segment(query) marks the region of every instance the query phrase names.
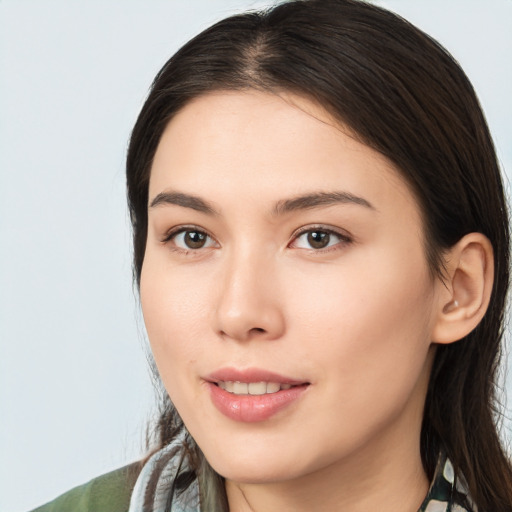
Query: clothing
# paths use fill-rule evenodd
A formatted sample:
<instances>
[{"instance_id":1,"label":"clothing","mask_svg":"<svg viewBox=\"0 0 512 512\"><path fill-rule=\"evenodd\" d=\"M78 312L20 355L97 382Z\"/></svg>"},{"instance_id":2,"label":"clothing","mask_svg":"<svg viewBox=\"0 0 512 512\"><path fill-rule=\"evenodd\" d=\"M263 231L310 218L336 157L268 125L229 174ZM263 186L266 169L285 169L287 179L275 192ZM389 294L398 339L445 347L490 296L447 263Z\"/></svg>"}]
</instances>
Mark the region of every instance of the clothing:
<instances>
[{"instance_id":1,"label":"clothing","mask_svg":"<svg viewBox=\"0 0 512 512\"><path fill-rule=\"evenodd\" d=\"M154 454L147 462L138 476L134 465L113 472L93 480L89 483L71 490L56 500L32 512L200 512L198 486L196 480L183 492L177 492L173 494L171 508L166 508L169 498L170 490L178 477L186 474L190 469L183 454L182 446L183 438L179 437L174 441ZM478 512L467 492L467 486L463 478L455 478L452 464L445 455L441 453L429 491L418 512Z\"/></svg>"},{"instance_id":2,"label":"clothing","mask_svg":"<svg viewBox=\"0 0 512 512\"><path fill-rule=\"evenodd\" d=\"M131 494L139 473L140 464L136 463L101 476L85 484L71 490L51 502L32 511L33 512L128 512Z\"/></svg>"},{"instance_id":3,"label":"clothing","mask_svg":"<svg viewBox=\"0 0 512 512\"><path fill-rule=\"evenodd\" d=\"M427 495L423 503L418 512L478 512L476 505L474 505L468 491L467 484L462 476L455 477L454 469L450 461L443 452L439 457L436 470Z\"/></svg>"}]
</instances>

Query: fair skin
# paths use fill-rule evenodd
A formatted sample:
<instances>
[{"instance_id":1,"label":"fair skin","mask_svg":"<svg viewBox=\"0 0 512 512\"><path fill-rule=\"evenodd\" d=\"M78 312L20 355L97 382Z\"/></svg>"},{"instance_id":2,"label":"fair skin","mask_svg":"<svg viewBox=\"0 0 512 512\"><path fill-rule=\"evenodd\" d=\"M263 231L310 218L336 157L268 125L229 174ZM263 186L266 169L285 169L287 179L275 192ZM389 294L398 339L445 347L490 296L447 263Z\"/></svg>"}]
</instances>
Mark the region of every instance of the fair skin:
<instances>
[{"instance_id":1,"label":"fair skin","mask_svg":"<svg viewBox=\"0 0 512 512\"><path fill-rule=\"evenodd\" d=\"M474 328L485 311L492 282L492 250L483 235L470 234L447 254L447 275L444 283L428 271L420 210L407 184L387 159L355 139L315 103L292 94L275 95L252 91L213 93L194 99L175 116L163 133L151 170L147 245L141 278L141 302L152 351L164 385L188 429L215 470L225 478L230 512L349 511L412 512L419 508L430 485L421 464L419 445L421 419L436 343L452 343ZM243 372L251 368L286 376L300 384L298 396L268 416L251 416L257 400L246 395L239 406L248 412L243 421L220 410L212 396L221 393L231 405L239 403L210 376L223 368Z\"/></svg>"}]
</instances>

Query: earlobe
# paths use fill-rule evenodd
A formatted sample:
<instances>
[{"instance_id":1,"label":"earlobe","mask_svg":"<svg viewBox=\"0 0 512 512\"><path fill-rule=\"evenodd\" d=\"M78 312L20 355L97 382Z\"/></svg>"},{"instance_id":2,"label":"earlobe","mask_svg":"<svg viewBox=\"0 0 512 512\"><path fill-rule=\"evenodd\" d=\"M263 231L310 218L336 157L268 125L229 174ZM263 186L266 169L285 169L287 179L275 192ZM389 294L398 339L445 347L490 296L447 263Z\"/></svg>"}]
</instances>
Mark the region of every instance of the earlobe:
<instances>
[{"instance_id":1,"label":"earlobe","mask_svg":"<svg viewBox=\"0 0 512 512\"><path fill-rule=\"evenodd\" d=\"M445 258L446 270L444 282L439 283L440 288L437 307L437 317L432 336L432 342L446 344L461 340L476 327L483 317L489 304L494 278L494 262L492 245L486 236L480 233L469 233L450 249Z\"/></svg>"}]
</instances>

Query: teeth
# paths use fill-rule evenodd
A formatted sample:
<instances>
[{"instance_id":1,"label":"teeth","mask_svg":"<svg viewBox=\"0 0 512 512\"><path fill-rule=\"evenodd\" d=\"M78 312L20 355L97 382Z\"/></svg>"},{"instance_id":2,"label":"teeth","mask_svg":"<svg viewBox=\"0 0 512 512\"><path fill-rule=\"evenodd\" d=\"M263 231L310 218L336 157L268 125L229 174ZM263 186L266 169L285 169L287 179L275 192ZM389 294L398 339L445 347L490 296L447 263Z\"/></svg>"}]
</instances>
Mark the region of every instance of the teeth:
<instances>
[{"instance_id":1,"label":"teeth","mask_svg":"<svg viewBox=\"0 0 512 512\"><path fill-rule=\"evenodd\" d=\"M267 393L267 384L264 382L259 382L255 383L249 383L248 386L248 393L251 395L262 395L266 393Z\"/></svg>"},{"instance_id":2,"label":"teeth","mask_svg":"<svg viewBox=\"0 0 512 512\"><path fill-rule=\"evenodd\" d=\"M248 394L248 383L234 382L233 385L233 393L239 395L244 394Z\"/></svg>"},{"instance_id":3,"label":"teeth","mask_svg":"<svg viewBox=\"0 0 512 512\"><path fill-rule=\"evenodd\" d=\"M220 381L216 384L221 388L231 393L238 395L260 395L276 393L281 390L287 390L291 388L292 384L281 384L273 382L261 382L245 383L234 381Z\"/></svg>"},{"instance_id":4,"label":"teeth","mask_svg":"<svg viewBox=\"0 0 512 512\"><path fill-rule=\"evenodd\" d=\"M274 393L280 390L281 389L281 385L277 383L273 383L269 382L266 386L266 392L269 393Z\"/></svg>"}]
</instances>

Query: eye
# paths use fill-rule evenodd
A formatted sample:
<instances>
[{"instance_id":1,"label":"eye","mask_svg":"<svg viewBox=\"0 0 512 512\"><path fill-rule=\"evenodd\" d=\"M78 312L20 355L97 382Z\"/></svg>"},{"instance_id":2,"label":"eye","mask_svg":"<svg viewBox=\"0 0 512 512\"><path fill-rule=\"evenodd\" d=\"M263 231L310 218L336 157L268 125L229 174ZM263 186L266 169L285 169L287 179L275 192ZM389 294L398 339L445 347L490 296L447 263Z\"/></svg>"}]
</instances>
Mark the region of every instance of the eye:
<instances>
[{"instance_id":1,"label":"eye","mask_svg":"<svg viewBox=\"0 0 512 512\"><path fill-rule=\"evenodd\" d=\"M214 247L217 243L206 233L198 229L190 228L182 228L172 232L165 238L164 242L172 242L176 249L189 250L196 250L205 248Z\"/></svg>"},{"instance_id":2,"label":"eye","mask_svg":"<svg viewBox=\"0 0 512 512\"><path fill-rule=\"evenodd\" d=\"M336 245L351 242L350 238L346 236L329 229L323 228L312 228L305 230L298 234L291 245L295 248L304 249L309 249L318 250L325 249L336 246Z\"/></svg>"}]
</instances>

